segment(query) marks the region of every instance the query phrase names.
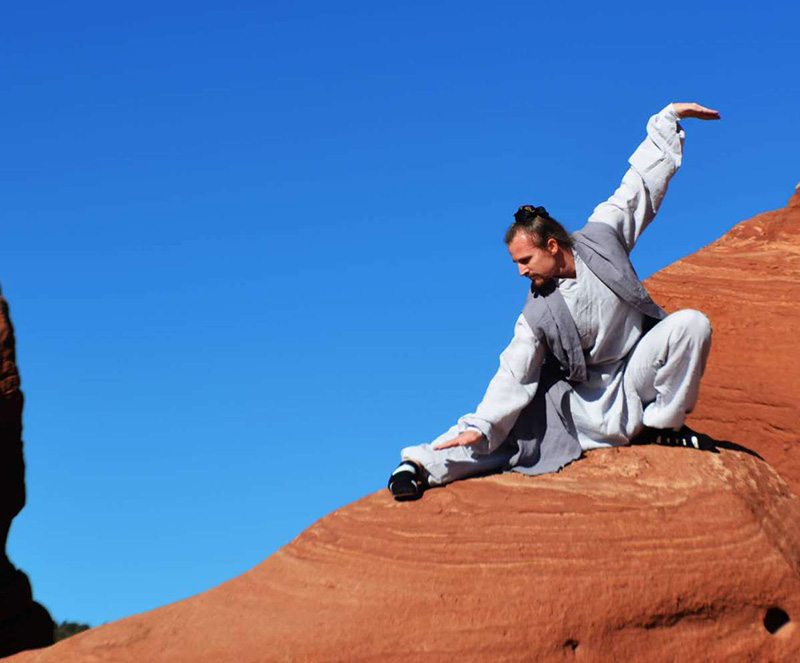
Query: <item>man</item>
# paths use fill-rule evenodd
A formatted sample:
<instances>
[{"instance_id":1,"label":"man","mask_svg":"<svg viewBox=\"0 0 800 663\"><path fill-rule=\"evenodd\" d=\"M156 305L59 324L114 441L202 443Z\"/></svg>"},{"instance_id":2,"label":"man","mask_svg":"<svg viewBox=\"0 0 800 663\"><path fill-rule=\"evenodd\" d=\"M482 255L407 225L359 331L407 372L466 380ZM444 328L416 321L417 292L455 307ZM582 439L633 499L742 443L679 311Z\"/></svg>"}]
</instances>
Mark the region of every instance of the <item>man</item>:
<instances>
[{"instance_id":1,"label":"man","mask_svg":"<svg viewBox=\"0 0 800 663\"><path fill-rule=\"evenodd\" d=\"M700 437L683 424L686 415L694 407L710 346L711 328L706 316L690 309L667 315L647 294L627 257L641 234L655 216L671 178L681 165L684 134L679 118L719 119L719 113L694 103L673 103L649 119L646 138L629 159L630 167L612 198L596 207L584 228L571 236L541 207L521 206L504 240L520 275L532 281L531 294L515 326L514 338L500 357L500 366L476 412L459 418L458 423L432 443L403 448L401 465L390 476L389 489L398 500L419 498L424 488L492 471L511 469L533 475L556 471L588 450L627 444L634 438L700 448Z\"/></svg>"}]
</instances>

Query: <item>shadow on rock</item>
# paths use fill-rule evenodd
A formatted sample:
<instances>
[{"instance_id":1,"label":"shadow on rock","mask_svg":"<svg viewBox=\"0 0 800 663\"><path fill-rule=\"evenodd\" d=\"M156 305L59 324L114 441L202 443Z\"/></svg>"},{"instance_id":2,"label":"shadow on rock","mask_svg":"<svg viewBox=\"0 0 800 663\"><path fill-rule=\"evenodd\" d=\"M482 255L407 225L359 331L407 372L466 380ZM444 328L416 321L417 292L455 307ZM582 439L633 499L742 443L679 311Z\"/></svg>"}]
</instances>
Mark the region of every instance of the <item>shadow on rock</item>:
<instances>
[{"instance_id":1,"label":"shadow on rock","mask_svg":"<svg viewBox=\"0 0 800 663\"><path fill-rule=\"evenodd\" d=\"M745 453L763 461L764 459L759 453L747 447L729 440L719 440L705 434L697 434L700 438L700 451L715 453L719 453L720 449ZM633 440L630 446L665 446L654 442ZM686 447L687 450L696 451L699 449L693 449Z\"/></svg>"}]
</instances>

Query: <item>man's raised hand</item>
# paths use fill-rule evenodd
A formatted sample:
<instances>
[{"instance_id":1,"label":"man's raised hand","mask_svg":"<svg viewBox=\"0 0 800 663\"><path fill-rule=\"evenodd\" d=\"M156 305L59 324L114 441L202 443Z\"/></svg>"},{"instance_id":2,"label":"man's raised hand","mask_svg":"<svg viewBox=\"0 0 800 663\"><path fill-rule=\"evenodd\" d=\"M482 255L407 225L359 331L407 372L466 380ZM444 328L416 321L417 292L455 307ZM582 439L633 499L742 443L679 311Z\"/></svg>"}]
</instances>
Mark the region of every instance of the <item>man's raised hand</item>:
<instances>
[{"instance_id":1,"label":"man's raised hand","mask_svg":"<svg viewBox=\"0 0 800 663\"><path fill-rule=\"evenodd\" d=\"M676 112L679 118L695 118L705 120L719 120L720 116L719 111L707 108L696 103L673 102L672 105Z\"/></svg>"},{"instance_id":2,"label":"man's raised hand","mask_svg":"<svg viewBox=\"0 0 800 663\"><path fill-rule=\"evenodd\" d=\"M484 439L484 437L480 432L473 430L468 430L463 432L451 439L437 444L433 446L434 451L459 446L470 446L478 443Z\"/></svg>"}]
</instances>

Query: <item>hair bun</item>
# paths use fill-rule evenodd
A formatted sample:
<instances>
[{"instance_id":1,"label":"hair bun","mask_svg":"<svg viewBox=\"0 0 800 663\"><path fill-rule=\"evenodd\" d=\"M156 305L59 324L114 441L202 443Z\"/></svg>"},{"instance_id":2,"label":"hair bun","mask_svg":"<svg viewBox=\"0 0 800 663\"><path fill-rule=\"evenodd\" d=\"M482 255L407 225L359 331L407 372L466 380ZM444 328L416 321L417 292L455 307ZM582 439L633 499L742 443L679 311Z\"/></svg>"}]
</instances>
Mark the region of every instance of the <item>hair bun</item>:
<instances>
[{"instance_id":1,"label":"hair bun","mask_svg":"<svg viewBox=\"0 0 800 663\"><path fill-rule=\"evenodd\" d=\"M515 221L519 222L523 222L527 217L531 215L535 217L550 218L548 213L545 207L541 206L523 205L519 209L514 215Z\"/></svg>"}]
</instances>

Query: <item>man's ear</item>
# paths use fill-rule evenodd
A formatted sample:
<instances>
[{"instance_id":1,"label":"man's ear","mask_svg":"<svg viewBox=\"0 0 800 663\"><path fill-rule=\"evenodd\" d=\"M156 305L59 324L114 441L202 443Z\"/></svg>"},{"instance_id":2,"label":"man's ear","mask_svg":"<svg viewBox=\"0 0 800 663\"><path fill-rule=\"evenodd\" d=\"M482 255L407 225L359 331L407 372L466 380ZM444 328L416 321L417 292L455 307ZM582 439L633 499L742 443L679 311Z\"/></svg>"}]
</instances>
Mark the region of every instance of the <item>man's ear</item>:
<instances>
[{"instance_id":1,"label":"man's ear","mask_svg":"<svg viewBox=\"0 0 800 663\"><path fill-rule=\"evenodd\" d=\"M546 245L547 250L550 254L554 256L558 253L559 247L557 240L551 237L547 240Z\"/></svg>"}]
</instances>

